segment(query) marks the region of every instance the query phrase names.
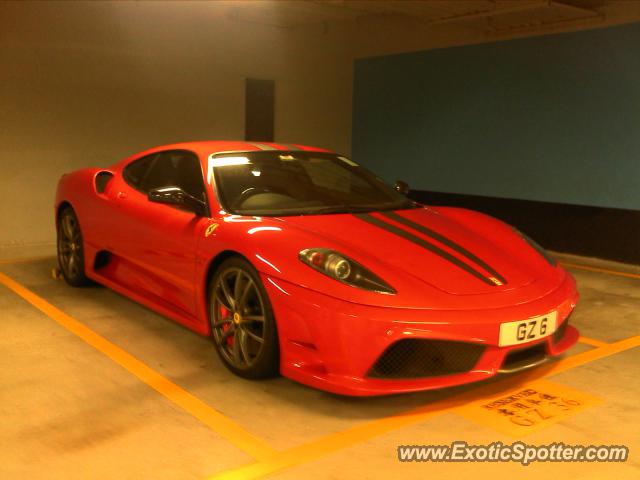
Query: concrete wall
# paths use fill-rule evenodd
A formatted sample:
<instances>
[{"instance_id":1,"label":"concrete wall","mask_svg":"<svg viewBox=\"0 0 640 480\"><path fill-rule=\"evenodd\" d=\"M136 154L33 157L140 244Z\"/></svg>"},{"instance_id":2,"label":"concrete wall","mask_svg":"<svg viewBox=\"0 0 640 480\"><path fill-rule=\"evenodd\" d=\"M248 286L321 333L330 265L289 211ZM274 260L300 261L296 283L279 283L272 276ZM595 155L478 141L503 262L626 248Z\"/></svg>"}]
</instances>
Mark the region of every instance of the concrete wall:
<instances>
[{"instance_id":1,"label":"concrete wall","mask_svg":"<svg viewBox=\"0 0 640 480\"><path fill-rule=\"evenodd\" d=\"M237 21L205 2L1 2L0 7L0 247L0 256L9 257L43 250L49 253L55 239L52 204L56 183L62 173L86 166L106 166L126 156L154 145L197 139L241 139L244 134L244 77L275 79L276 83L276 141L318 145L350 153L352 58L339 34L323 33L322 27L294 30Z\"/></svg>"},{"instance_id":2,"label":"concrete wall","mask_svg":"<svg viewBox=\"0 0 640 480\"><path fill-rule=\"evenodd\" d=\"M391 181L400 178L408 179L414 189L640 210L640 137L637 131L640 119L640 22L616 27L359 60L355 66L353 155L355 159L370 166Z\"/></svg>"},{"instance_id":3,"label":"concrete wall","mask_svg":"<svg viewBox=\"0 0 640 480\"><path fill-rule=\"evenodd\" d=\"M276 140L324 146L349 154L351 150L353 60L357 58L498 40L468 23L425 26L420 19L379 15L353 22L316 23L286 30L269 24L269 17L259 24L229 12L230 2L75 2L0 2L0 232L0 258L51 252L55 237L51 208L56 183L61 173L86 166L106 166L127 155L153 145L193 139L242 138L244 131L244 77L268 78L276 80ZM603 23L624 21L629 18L628 7L617 13L614 3ZM510 37L550 33L552 26L533 32L514 32ZM562 29L584 29L590 25L570 24Z\"/></svg>"}]
</instances>

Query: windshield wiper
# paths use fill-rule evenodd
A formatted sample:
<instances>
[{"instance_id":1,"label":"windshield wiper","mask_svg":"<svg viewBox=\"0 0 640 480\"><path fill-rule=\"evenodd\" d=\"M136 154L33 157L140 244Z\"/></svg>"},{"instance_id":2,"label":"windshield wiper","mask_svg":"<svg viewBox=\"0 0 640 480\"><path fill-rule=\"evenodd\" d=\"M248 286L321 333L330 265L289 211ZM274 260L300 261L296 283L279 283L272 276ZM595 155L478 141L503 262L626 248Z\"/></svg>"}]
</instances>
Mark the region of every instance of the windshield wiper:
<instances>
[{"instance_id":1,"label":"windshield wiper","mask_svg":"<svg viewBox=\"0 0 640 480\"><path fill-rule=\"evenodd\" d=\"M302 215L327 214L353 213L374 212L372 211L385 210L391 208L396 209L396 207L383 207L379 205L359 206L347 206L330 206L313 209L306 210Z\"/></svg>"},{"instance_id":2,"label":"windshield wiper","mask_svg":"<svg viewBox=\"0 0 640 480\"><path fill-rule=\"evenodd\" d=\"M399 205L382 205L378 204L370 205L340 205L313 207L301 207L301 209L283 209L263 210L259 211L253 210L237 210L232 213L242 215L267 216L302 216L311 215L334 214L347 214L371 212L394 210L399 210L411 208L416 208L419 206L415 202L409 201Z\"/></svg>"}]
</instances>

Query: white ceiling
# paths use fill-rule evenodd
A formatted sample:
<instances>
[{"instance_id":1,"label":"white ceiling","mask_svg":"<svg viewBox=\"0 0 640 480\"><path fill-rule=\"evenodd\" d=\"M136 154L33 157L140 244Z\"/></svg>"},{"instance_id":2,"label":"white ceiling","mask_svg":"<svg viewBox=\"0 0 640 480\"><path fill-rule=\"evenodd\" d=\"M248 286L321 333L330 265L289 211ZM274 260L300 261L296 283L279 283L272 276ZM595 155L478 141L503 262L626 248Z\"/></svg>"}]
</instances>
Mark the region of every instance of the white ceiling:
<instances>
[{"instance_id":1,"label":"white ceiling","mask_svg":"<svg viewBox=\"0 0 640 480\"><path fill-rule=\"evenodd\" d=\"M565 25L569 27L573 24L604 23L611 9L616 11L617 21L624 21L625 10L629 12L629 21L637 20L640 7L640 0L388 0L238 0L213 2L216 7L227 9L226 16L239 21L251 22L285 28L292 28L321 23L328 27L333 23L363 22L368 19L393 18L404 18L427 25L453 24L480 29L488 33L515 32L540 29Z\"/></svg>"}]
</instances>

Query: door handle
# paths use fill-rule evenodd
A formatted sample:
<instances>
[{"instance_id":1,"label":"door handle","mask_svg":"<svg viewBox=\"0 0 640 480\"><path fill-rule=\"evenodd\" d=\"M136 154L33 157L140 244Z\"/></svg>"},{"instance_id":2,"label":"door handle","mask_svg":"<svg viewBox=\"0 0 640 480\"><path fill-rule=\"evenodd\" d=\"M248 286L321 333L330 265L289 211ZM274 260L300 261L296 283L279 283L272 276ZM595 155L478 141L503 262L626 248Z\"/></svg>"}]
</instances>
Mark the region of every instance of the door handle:
<instances>
[{"instance_id":1,"label":"door handle","mask_svg":"<svg viewBox=\"0 0 640 480\"><path fill-rule=\"evenodd\" d=\"M127 197L126 193L122 192L118 192L117 197L119 199L125 199Z\"/></svg>"}]
</instances>

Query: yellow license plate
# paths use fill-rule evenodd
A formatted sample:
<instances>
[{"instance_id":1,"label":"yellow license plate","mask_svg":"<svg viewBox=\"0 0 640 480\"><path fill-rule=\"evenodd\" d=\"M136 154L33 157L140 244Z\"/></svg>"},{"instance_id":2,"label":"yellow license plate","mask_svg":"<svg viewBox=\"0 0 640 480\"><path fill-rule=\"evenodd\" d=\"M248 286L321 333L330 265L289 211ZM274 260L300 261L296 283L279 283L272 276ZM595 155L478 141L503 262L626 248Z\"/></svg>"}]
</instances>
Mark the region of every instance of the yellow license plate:
<instances>
[{"instance_id":1,"label":"yellow license plate","mask_svg":"<svg viewBox=\"0 0 640 480\"><path fill-rule=\"evenodd\" d=\"M523 320L503 323L500 327L499 342L499 346L507 346L525 343L550 335L556 330L557 312L553 311L545 315Z\"/></svg>"}]
</instances>

